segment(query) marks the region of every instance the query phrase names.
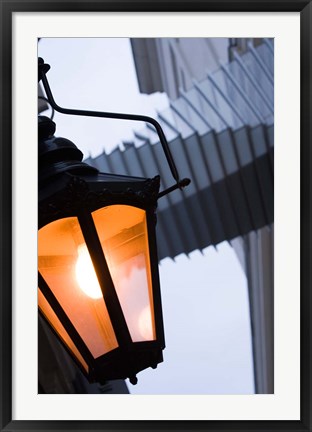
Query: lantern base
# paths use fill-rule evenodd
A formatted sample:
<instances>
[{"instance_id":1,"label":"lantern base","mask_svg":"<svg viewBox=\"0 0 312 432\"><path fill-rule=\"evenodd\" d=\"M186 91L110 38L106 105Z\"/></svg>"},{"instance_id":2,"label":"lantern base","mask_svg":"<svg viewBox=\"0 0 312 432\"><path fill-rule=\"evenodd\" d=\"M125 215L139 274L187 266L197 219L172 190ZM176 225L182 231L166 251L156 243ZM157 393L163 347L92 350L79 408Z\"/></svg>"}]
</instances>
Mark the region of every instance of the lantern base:
<instances>
[{"instance_id":1,"label":"lantern base","mask_svg":"<svg viewBox=\"0 0 312 432\"><path fill-rule=\"evenodd\" d=\"M136 343L129 350L118 348L100 357L95 360L95 367L89 374L88 379L92 382L98 382L103 385L107 380L124 379L130 378L131 384L135 385L137 382L136 374L150 367L155 369L159 363L163 362L162 348L158 345L153 347L147 347L148 344L152 344L154 342L144 343Z\"/></svg>"}]
</instances>

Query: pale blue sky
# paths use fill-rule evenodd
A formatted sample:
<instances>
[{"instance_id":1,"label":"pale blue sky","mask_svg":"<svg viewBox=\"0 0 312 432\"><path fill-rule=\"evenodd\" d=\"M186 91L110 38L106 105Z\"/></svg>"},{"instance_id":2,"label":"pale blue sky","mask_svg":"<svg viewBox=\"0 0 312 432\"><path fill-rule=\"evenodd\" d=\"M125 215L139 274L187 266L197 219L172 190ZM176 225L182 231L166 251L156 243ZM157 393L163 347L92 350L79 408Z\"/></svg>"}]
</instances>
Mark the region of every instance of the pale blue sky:
<instances>
[{"instance_id":1,"label":"pale blue sky","mask_svg":"<svg viewBox=\"0 0 312 432\"><path fill-rule=\"evenodd\" d=\"M160 273L166 344L163 363L155 370L149 369L138 374L138 384L134 386L127 382L130 392L140 394L249 394L254 392L251 339L247 288L246 279L234 251L228 243L222 243L216 250L211 246L202 253L195 251L188 257L181 255L174 260L164 259L159 266ZM128 112L155 116L156 110L163 110L169 105L164 93L148 96L139 94L129 40L120 38L110 39L53 38L40 40L39 55L52 66L48 76L57 104L66 107L105 111ZM90 154L94 157L105 149L108 153L123 139L131 139L134 130L140 130L143 126L137 123L67 116L56 113L57 135L70 139L82 150L86 157Z\"/></svg>"}]
</instances>

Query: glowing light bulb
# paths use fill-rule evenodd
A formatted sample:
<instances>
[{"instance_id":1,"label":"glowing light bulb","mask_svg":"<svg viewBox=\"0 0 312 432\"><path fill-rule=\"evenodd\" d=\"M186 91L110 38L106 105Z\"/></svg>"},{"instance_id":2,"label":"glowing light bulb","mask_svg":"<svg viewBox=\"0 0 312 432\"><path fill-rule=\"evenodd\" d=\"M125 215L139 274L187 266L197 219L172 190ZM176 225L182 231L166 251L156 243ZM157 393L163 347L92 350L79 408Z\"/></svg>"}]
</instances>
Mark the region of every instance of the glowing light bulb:
<instances>
[{"instance_id":1,"label":"glowing light bulb","mask_svg":"<svg viewBox=\"0 0 312 432\"><path fill-rule=\"evenodd\" d=\"M102 292L100 287L98 281L93 265L91 258L87 249L86 244L78 246L78 256L75 268L76 279L81 290L88 296L94 299L102 298Z\"/></svg>"}]
</instances>

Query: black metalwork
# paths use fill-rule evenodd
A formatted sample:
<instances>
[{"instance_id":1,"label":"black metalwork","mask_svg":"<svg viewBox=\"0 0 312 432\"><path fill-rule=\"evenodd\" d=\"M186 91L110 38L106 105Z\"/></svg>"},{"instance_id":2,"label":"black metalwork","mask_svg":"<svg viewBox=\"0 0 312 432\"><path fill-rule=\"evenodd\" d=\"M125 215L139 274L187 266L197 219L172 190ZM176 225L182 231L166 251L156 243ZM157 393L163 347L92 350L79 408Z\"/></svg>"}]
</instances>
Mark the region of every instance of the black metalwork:
<instances>
[{"instance_id":1,"label":"black metalwork","mask_svg":"<svg viewBox=\"0 0 312 432\"><path fill-rule=\"evenodd\" d=\"M63 138L54 137L55 124L49 119L40 117L39 126L39 229L53 221L73 216L77 217L99 281L105 302L118 343L118 347L110 352L98 358L94 358L77 332L41 274L39 272L38 287L56 314L89 367L87 376L90 381L104 382L109 379L129 378L132 383L137 383L136 373L148 367L155 368L162 359L162 351L165 347L158 272L158 261L155 235L156 211L160 180L159 176L150 179L99 173L97 170L81 162L82 154L73 143ZM153 294L156 340L145 342L133 342L131 338L98 235L91 214L95 210L115 204L131 205L145 210L146 214Z\"/></svg>"},{"instance_id":2,"label":"black metalwork","mask_svg":"<svg viewBox=\"0 0 312 432\"><path fill-rule=\"evenodd\" d=\"M44 59L40 58L38 60L38 78L42 83L46 93L48 101L52 108L56 111L64 114L82 116L105 118L125 120L139 121L152 124L156 130L167 160L171 172L173 177L176 182L175 189L169 188L161 192L160 197L165 195L178 188L181 189L190 183L190 179L186 179L180 180L178 172L165 135L160 124L153 118L148 116L142 115L105 112L71 109L60 107L55 101L46 75L50 68L48 64L44 63Z\"/></svg>"}]
</instances>

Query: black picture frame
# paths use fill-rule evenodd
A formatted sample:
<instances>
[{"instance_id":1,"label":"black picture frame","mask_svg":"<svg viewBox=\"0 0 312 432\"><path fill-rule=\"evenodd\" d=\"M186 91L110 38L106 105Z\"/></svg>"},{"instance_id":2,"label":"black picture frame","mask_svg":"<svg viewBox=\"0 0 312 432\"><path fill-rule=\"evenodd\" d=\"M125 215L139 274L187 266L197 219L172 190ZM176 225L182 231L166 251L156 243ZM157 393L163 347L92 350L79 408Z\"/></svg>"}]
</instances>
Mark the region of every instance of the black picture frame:
<instances>
[{"instance_id":1,"label":"black picture frame","mask_svg":"<svg viewBox=\"0 0 312 432\"><path fill-rule=\"evenodd\" d=\"M1 27L1 87L0 91L1 115L1 141L0 152L1 174L1 257L0 264L1 286L0 295L1 323L0 342L1 346L0 371L1 431L8 431L118 431L136 430L167 431L171 430L188 431L196 430L211 431L254 431L284 431L288 430L305 431L312 431L311 388L311 270L311 177L310 173L311 163L311 81L312 74L311 65L311 33L312 11L311 0L262 0L225 0L181 1L107 0L46 1L42 0L0 0ZM14 12L97 12L95 11L134 12L198 12L202 11L231 12L300 12L300 23L301 41L300 56L301 78L301 124L300 128L301 148L301 186L300 190L301 204L301 256L300 267L301 295L300 299L301 311L300 322L301 328L300 343L301 347L300 378L301 415L299 421L151 421L16 421L12 420L12 233L12 65L12 16Z\"/></svg>"}]
</instances>

